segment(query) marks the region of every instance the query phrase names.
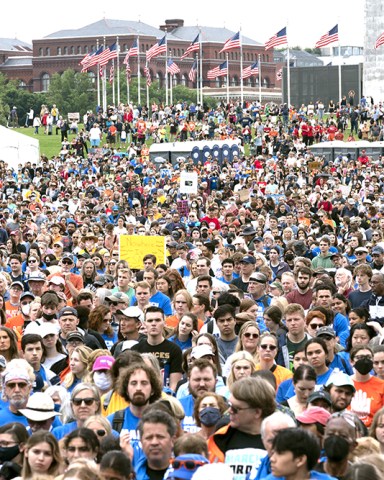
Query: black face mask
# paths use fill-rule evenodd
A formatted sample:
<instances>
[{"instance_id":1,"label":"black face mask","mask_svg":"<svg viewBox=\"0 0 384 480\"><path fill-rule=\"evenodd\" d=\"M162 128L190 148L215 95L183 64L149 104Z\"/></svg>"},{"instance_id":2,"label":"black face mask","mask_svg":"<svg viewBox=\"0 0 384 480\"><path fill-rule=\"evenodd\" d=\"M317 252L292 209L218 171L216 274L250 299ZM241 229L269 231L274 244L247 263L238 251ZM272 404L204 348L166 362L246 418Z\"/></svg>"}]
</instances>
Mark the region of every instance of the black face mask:
<instances>
[{"instance_id":1,"label":"black face mask","mask_svg":"<svg viewBox=\"0 0 384 480\"><path fill-rule=\"evenodd\" d=\"M285 256L285 260L287 261L291 261L295 258L294 254L290 253L287 253Z\"/></svg>"},{"instance_id":2,"label":"black face mask","mask_svg":"<svg viewBox=\"0 0 384 480\"><path fill-rule=\"evenodd\" d=\"M47 314L43 312L42 314L43 318L47 320L48 321L55 319L56 319L56 314Z\"/></svg>"},{"instance_id":3,"label":"black face mask","mask_svg":"<svg viewBox=\"0 0 384 480\"><path fill-rule=\"evenodd\" d=\"M349 451L349 445L348 441L344 438L336 435L331 435L324 440L324 448L327 458L332 462L339 462L343 460L348 457Z\"/></svg>"},{"instance_id":4,"label":"black face mask","mask_svg":"<svg viewBox=\"0 0 384 480\"><path fill-rule=\"evenodd\" d=\"M355 363L354 367L358 373L359 372L362 375L366 375L372 370L373 366L373 361L370 359L366 358L362 358Z\"/></svg>"},{"instance_id":5,"label":"black face mask","mask_svg":"<svg viewBox=\"0 0 384 480\"><path fill-rule=\"evenodd\" d=\"M199 414L200 420L202 424L208 427L214 426L220 420L221 416L220 410L218 408L212 407L207 407L202 410L201 410Z\"/></svg>"},{"instance_id":6,"label":"black face mask","mask_svg":"<svg viewBox=\"0 0 384 480\"><path fill-rule=\"evenodd\" d=\"M11 461L13 459L20 453L19 446L20 445L14 445L16 446L8 447L0 447L0 462L3 463L7 461Z\"/></svg>"}]
</instances>

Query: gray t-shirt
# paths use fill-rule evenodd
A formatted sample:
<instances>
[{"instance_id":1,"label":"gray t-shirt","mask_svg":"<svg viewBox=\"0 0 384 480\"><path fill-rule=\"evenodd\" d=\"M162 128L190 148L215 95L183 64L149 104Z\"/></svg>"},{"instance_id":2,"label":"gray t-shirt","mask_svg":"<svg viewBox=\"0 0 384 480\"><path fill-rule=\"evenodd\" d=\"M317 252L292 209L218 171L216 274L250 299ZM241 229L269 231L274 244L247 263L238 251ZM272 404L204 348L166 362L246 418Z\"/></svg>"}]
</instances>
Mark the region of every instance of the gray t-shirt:
<instances>
[{"instance_id":1,"label":"gray t-shirt","mask_svg":"<svg viewBox=\"0 0 384 480\"><path fill-rule=\"evenodd\" d=\"M236 346L238 342L238 337L236 336L233 340L227 341L221 339L220 337L216 339L217 341L218 346L220 355L220 363L226 363L225 362L228 357L234 353ZM222 361L223 358L223 362Z\"/></svg>"}]
</instances>

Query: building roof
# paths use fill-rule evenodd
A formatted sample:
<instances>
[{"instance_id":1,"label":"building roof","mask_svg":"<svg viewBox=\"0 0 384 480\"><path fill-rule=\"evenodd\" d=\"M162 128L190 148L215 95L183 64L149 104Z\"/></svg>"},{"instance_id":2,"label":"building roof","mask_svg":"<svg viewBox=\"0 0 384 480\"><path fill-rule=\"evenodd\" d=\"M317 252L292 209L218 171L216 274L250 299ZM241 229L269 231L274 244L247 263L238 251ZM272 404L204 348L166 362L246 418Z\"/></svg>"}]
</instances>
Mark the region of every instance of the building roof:
<instances>
[{"instance_id":1,"label":"building roof","mask_svg":"<svg viewBox=\"0 0 384 480\"><path fill-rule=\"evenodd\" d=\"M18 57L8 57L3 64L1 64L2 67L6 66L7 67L31 66L32 66L32 60L33 60L32 56L24 57L25 56L20 56Z\"/></svg>"},{"instance_id":2,"label":"building roof","mask_svg":"<svg viewBox=\"0 0 384 480\"><path fill-rule=\"evenodd\" d=\"M0 51L7 51L22 52L29 53L27 52L32 52L32 45L18 39L4 38L0 38Z\"/></svg>"},{"instance_id":3,"label":"building roof","mask_svg":"<svg viewBox=\"0 0 384 480\"><path fill-rule=\"evenodd\" d=\"M119 36L132 34L133 35L153 36L159 39L164 36L165 32L157 28L139 21L114 20L112 19L103 19L99 21L85 26L78 29L68 29L55 32L43 38L70 38L104 36ZM167 39L170 40L180 40L168 32Z\"/></svg>"},{"instance_id":4,"label":"building roof","mask_svg":"<svg viewBox=\"0 0 384 480\"><path fill-rule=\"evenodd\" d=\"M236 33L226 28L208 27L200 26L184 26L174 29L172 32L173 35L185 41L189 41L192 42L196 37L200 30L201 32L203 42L220 43L224 43ZM242 41L243 45L254 45L252 46L263 45L256 41L242 35Z\"/></svg>"},{"instance_id":5,"label":"building roof","mask_svg":"<svg viewBox=\"0 0 384 480\"><path fill-rule=\"evenodd\" d=\"M290 59L295 59L299 61L304 61L309 62L310 60L313 64L321 66L323 62L315 55L312 54L303 50L289 49ZM274 50L274 57L277 62L285 62L286 60L287 50Z\"/></svg>"}]
</instances>

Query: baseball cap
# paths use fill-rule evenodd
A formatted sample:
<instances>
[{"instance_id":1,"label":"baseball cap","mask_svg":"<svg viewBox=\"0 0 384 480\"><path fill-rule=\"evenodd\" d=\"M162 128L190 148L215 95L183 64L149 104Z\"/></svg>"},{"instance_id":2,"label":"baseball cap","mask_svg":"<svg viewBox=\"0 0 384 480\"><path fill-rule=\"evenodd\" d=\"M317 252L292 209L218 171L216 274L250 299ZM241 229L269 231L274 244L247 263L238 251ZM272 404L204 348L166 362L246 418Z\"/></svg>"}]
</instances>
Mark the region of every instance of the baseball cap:
<instances>
[{"instance_id":1,"label":"baseball cap","mask_svg":"<svg viewBox=\"0 0 384 480\"><path fill-rule=\"evenodd\" d=\"M58 326L49 322L43 322L38 328L38 334L43 338L48 335L58 334Z\"/></svg>"},{"instance_id":2,"label":"baseball cap","mask_svg":"<svg viewBox=\"0 0 384 480\"><path fill-rule=\"evenodd\" d=\"M331 415L328 411L321 407L311 407L300 414L295 417L301 423L308 424L319 423L324 426L325 426L327 422Z\"/></svg>"},{"instance_id":3,"label":"baseball cap","mask_svg":"<svg viewBox=\"0 0 384 480\"><path fill-rule=\"evenodd\" d=\"M15 281L11 283L10 288L15 287L13 286L18 286L23 290L24 290L24 286L22 282L18 281Z\"/></svg>"},{"instance_id":4,"label":"baseball cap","mask_svg":"<svg viewBox=\"0 0 384 480\"><path fill-rule=\"evenodd\" d=\"M105 277L103 276L97 276L93 283L94 286L100 286L100 287L104 286L107 281Z\"/></svg>"},{"instance_id":5,"label":"baseball cap","mask_svg":"<svg viewBox=\"0 0 384 480\"><path fill-rule=\"evenodd\" d=\"M38 422L44 421L49 419L53 417L61 415L61 413L55 411L55 406L52 398L47 393L41 392L37 392L30 396L27 403L26 408L20 409L19 408L19 412L24 415L27 419Z\"/></svg>"},{"instance_id":6,"label":"baseball cap","mask_svg":"<svg viewBox=\"0 0 384 480\"><path fill-rule=\"evenodd\" d=\"M357 391L356 390L353 381L350 376L343 372L336 372L331 375L326 383L326 387L334 385L340 387L344 386L348 386L352 388L353 392Z\"/></svg>"},{"instance_id":7,"label":"baseball cap","mask_svg":"<svg viewBox=\"0 0 384 480\"><path fill-rule=\"evenodd\" d=\"M74 315L74 316L78 317L78 313L76 309L72 307L68 306L67 306L60 310L59 314L59 318L61 318L64 316Z\"/></svg>"},{"instance_id":8,"label":"baseball cap","mask_svg":"<svg viewBox=\"0 0 384 480\"><path fill-rule=\"evenodd\" d=\"M25 292L23 292L20 297L20 301L24 299L25 298L29 297L30 298L35 299L35 295L31 292L27 291Z\"/></svg>"},{"instance_id":9,"label":"baseball cap","mask_svg":"<svg viewBox=\"0 0 384 480\"><path fill-rule=\"evenodd\" d=\"M74 259L73 255L69 253L65 253L62 257L62 260L67 259L68 259L73 263L74 263ZM55 243L59 243L61 242L57 242Z\"/></svg>"},{"instance_id":10,"label":"baseball cap","mask_svg":"<svg viewBox=\"0 0 384 480\"><path fill-rule=\"evenodd\" d=\"M124 302L129 304L130 302L129 298L125 293L121 292L116 292L111 296L115 298L116 299L111 301L120 302Z\"/></svg>"},{"instance_id":11,"label":"baseball cap","mask_svg":"<svg viewBox=\"0 0 384 480\"><path fill-rule=\"evenodd\" d=\"M313 392L308 398L307 401L308 404L312 403L317 400L323 400L329 404L330 407L332 405L332 401L330 396L329 393L323 390Z\"/></svg>"},{"instance_id":12,"label":"baseball cap","mask_svg":"<svg viewBox=\"0 0 384 480\"><path fill-rule=\"evenodd\" d=\"M56 275L49 279L49 283L53 284L57 286L61 285L65 285L65 280L61 277L57 275Z\"/></svg>"},{"instance_id":13,"label":"baseball cap","mask_svg":"<svg viewBox=\"0 0 384 480\"><path fill-rule=\"evenodd\" d=\"M112 366L114 364L115 360L113 357L109 356L99 356L95 361L92 368L92 371L107 370L109 370Z\"/></svg>"},{"instance_id":14,"label":"baseball cap","mask_svg":"<svg viewBox=\"0 0 384 480\"><path fill-rule=\"evenodd\" d=\"M81 332L77 331L73 331L75 332L70 332L67 336L67 342L69 342L73 340L78 340L84 343L85 343L84 336Z\"/></svg>"},{"instance_id":15,"label":"baseball cap","mask_svg":"<svg viewBox=\"0 0 384 480\"><path fill-rule=\"evenodd\" d=\"M127 308L122 310L117 310L116 314L121 314L127 317L131 318L135 318L142 321L144 319L143 312L136 306L131 306Z\"/></svg>"},{"instance_id":16,"label":"baseball cap","mask_svg":"<svg viewBox=\"0 0 384 480\"><path fill-rule=\"evenodd\" d=\"M252 280L258 283L266 284L268 281L267 277L262 273L258 272L256 272L251 275L249 280Z\"/></svg>"},{"instance_id":17,"label":"baseball cap","mask_svg":"<svg viewBox=\"0 0 384 480\"><path fill-rule=\"evenodd\" d=\"M27 282L34 281L41 282L45 282L46 280L46 276L43 274L35 274L37 273L33 274L27 279Z\"/></svg>"},{"instance_id":18,"label":"baseball cap","mask_svg":"<svg viewBox=\"0 0 384 480\"><path fill-rule=\"evenodd\" d=\"M371 254L384 254L384 248L379 245L377 245L373 247L371 251Z\"/></svg>"},{"instance_id":19,"label":"baseball cap","mask_svg":"<svg viewBox=\"0 0 384 480\"><path fill-rule=\"evenodd\" d=\"M250 255L246 255L240 260L240 264L241 263L256 264L256 258Z\"/></svg>"},{"instance_id":20,"label":"baseball cap","mask_svg":"<svg viewBox=\"0 0 384 480\"><path fill-rule=\"evenodd\" d=\"M178 244L178 243L174 241L169 241L171 242L168 242L166 246L170 248L177 248Z\"/></svg>"},{"instance_id":21,"label":"baseball cap","mask_svg":"<svg viewBox=\"0 0 384 480\"><path fill-rule=\"evenodd\" d=\"M358 247L355 249L355 253L358 252L369 253L368 249L365 247Z\"/></svg>"},{"instance_id":22,"label":"baseball cap","mask_svg":"<svg viewBox=\"0 0 384 480\"><path fill-rule=\"evenodd\" d=\"M191 354L191 358L195 359L199 359L200 358L208 355L213 356L214 354L212 349L213 348L208 345L198 345L193 348Z\"/></svg>"},{"instance_id":23,"label":"baseball cap","mask_svg":"<svg viewBox=\"0 0 384 480\"><path fill-rule=\"evenodd\" d=\"M172 462L173 469L169 473L168 479L177 479L190 480L196 471L204 464L210 464L207 458L201 455L197 454L184 454L175 458Z\"/></svg>"},{"instance_id":24,"label":"baseball cap","mask_svg":"<svg viewBox=\"0 0 384 480\"><path fill-rule=\"evenodd\" d=\"M323 336L321 335L326 335L330 336L334 338L336 337L336 334L334 330L331 326L325 326L318 328L318 330L316 332L316 337Z\"/></svg>"}]
</instances>

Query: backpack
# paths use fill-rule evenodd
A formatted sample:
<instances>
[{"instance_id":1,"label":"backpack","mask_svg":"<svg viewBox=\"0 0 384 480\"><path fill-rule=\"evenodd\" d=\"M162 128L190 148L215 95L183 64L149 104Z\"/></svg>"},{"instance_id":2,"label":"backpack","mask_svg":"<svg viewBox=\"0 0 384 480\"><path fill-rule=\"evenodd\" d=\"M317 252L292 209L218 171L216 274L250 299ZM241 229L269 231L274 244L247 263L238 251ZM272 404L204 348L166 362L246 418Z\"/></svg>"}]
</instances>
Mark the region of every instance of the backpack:
<instances>
[{"instance_id":1,"label":"backpack","mask_svg":"<svg viewBox=\"0 0 384 480\"><path fill-rule=\"evenodd\" d=\"M124 422L125 411L124 409L115 412L112 423L112 429L120 433ZM105 406L105 401L104 404Z\"/></svg>"}]
</instances>

